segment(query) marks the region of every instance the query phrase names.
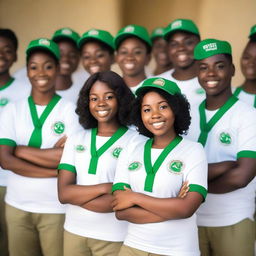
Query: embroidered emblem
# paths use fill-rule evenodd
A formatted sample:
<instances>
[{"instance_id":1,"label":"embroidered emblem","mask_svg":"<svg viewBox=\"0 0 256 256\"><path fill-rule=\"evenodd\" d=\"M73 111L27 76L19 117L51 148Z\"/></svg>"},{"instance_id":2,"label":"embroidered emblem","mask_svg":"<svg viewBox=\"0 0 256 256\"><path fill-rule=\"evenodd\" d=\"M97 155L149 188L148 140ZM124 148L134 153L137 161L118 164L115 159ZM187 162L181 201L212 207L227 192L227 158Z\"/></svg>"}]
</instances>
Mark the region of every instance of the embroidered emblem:
<instances>
[{"instance_id":1,"label":"embroidered emblem","mask_svg":"<svg viewBox=\"0 0 256 256\"><path fill-rule=\"evenodd\" d=\"M182 21L180 20L176 20L178 21L173 22L171 26L171 30L172 29L178 28L182 26Z\"/></svg>"},{"instance_id":2,"label":"embroidered emblem","mask_svg":"<svg viewBox=\"0 0 256 256\"><path fill-rule=\"evenodd\" d=\"M61 30L62 34L67 35L72 35L72 31L70 29L66 28L64 28L63 30L62 28L62 32Z\"/></svg>"},{"instance_id":3,"label":"embroidered emblem","mask_svg":"<svg viewBox=\"0 0 256 256\"><path fill-rule=\"evenodd\" d=\"M128 170L133 171L137 170L143 165L141 163L136 161L137 162L133 162L128 166Z\"/></svg>"},{"instance_id":4,"label":"embroidered emblem","mask_svg":"<svg viewBox=\"0 0 256 256\"><path fill-rule=\"evenodd\" d=\"M134 31L134 27L132 26L127 26L124 31L124 32L133 33Z\"/></svg>"},{"instance_id":5,"label":"embroidered emblem","mask_svg":"<svg viewBox=\"0 0 256 256\"><path fill-rule=\"evenodd\" d=\"M116 158L118 158L122 150L122 148L120 147L115 148L112 152L112 156Z\"/></svg>"},{"instance_id":6,"label":"embroidered emblem","mask_svg":"<svg viewBox=\"0 0 256 256\"><path fill-rule=\"evenodd\" d=\"M207 44L203 46L203 48L206 52L211 51L217 50L217 44L215 43L209 43L211 44Z\"/></svg>"},{"instance_id":7,"label":"embroidered emblem","mask_svg":"<svg viewBox=\"0 0 256 256\"><path fill-rule=\"evenodd\" d=\"M229 133L222 132L221 134L220 132L219 138L220 142L226 145L230 145L232 141L231 137Z\"/></svg>"},{"instance_id":8,"label":"embroidered emblem","mask_svg":"<svg viewBox=\"0 0 256 256\"><path fill-rule=\"evenodd\" d=\"M62 134L64 132L65 128L65 124L63 122L59 121L58 121L54 123L53 126L53 131L58 135Z\"/></svg>"},{"instance_id":9,"label":"embroidered emblem","mask_svg":"<svg viewBox=\"0 0 256 256\"><path fill-rule=\"evenodd\" d=\"M94 29L92 30L90 30L88 34L94 36L92 35L97 36L99 35L99 31L98 31Z\"/></svg>"},{"instance_id":10,"label":"embroidered emblem","mask_svg":"<svg viewBox=\"0 0 256 256\"><path fill-rule=\"evenodd\" d=\"M40 45L43 45L50 46L50 41L47 39L40 39L39 42Z\"/></svg>"},{"instance_id":11,"label":"embroidered emblem","mask_svg":"<svg viewBox=\"0 0 256 256\"><path fill-rule=\"evenodd\" d=\"M183 166L183 162L179 160L173 160L169 165L169 170L174 173L176 174L180 174L182 172Z\"/></svg>"},{"instance_id":12,"label":"embroidered emblem","mask_svg":"<svg viewBox=\"0 0 256 256\"><path fill-rule=\"evenodd\" d=\"M82 145L80 144L75 146L75 150L79 153L84 152L86 148Z\"/></svg>"},{"instance_id":13,"label":"embroidered emblem","mask_svg":"<svg viewBox=\"0 0 256 256\"><path fill-rule=\"evenodd\" d=\"M153 83L153 84L161 86L164 86L165 82L163 79L159 78L160 79L156 79Z\"/></svg>"},{"instance_id":14,"label":"embroidered emblem","mask_svg":"<svg viewBox=\"0 0 256 256\"><path fill-rule=\"evenodd\" d=\"M6 98L1 98L0 101L0 107L3 107L8 104L9 100Z\"/></svg>"},{"instance_id":15,"label":"embroidered emblem","mask_svg":"<svg viewBox=\"0 0 256 256\"><path fill-rule=\"evenodd\" d=\"M198 88L197 90L196 88L196 92L195 90L196 94L200 94L199 95L205 94L205 92L203 88Z\"/></svg>"}]
</instances>

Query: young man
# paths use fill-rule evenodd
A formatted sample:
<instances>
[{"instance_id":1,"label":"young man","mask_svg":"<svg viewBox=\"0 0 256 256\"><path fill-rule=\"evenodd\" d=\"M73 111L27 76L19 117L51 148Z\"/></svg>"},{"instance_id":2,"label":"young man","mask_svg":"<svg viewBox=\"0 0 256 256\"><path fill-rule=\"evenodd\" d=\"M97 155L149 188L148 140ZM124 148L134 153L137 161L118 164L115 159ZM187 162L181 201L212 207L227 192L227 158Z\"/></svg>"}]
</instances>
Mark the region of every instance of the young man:
<instances>
[{"instance_id":1,"label":"young man","mask_svg":"<svg viewBox=\"0 0 256 256\"><path fill-rule=\"evenodd\" d=\"M254 184L251 180L255 177L256 169L256 111L251 107L240 101L232 95L231 86L231 79L235 72L234 66L232 62L231 47L228 42L211 39L207 39L200 42L196 47L193 55L198 62L199 67L198 78L201 85L206 92L206 99L201 103L199 107L192 106L192 121L188 137L201 143L205 148L208 160L208 195L206 201L198 210L198 221L201 256L222 255L227 255L238 256L245 255L252 256L254 252L254 227L253 223L254 205Z\"/></svg>"},{"instance_id":2,"label":"young man","mask_svg":"<svg viewBox=\"0 0 256 256\"><path fill-rule=\"evenodd\" d=\"M197 65L194 59L193 52L196 45L200 40L200 35L199 31L197 27L192 20L184 19L178 19L170 23L165 30L164 37L167 42L168 46L168 54L169 58L173 65L173 69L172 69L158 76L168 79L177 83L180 88L182 92L187 98L191 105L199 102L203 100L205 96L204 90L200 86L198 82L197 75Z\"/></svg>"}]
</instances>

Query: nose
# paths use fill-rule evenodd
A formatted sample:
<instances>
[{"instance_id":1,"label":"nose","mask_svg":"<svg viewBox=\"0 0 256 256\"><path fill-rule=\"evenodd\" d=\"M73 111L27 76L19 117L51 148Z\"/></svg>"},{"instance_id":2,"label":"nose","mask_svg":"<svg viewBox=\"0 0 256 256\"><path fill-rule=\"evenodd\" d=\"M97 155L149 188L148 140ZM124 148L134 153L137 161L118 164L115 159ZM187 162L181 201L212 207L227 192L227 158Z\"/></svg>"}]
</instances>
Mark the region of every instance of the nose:
<instances>
[{"instance_id":1,"label":"nose","mask_svg":"<svg viewBox=\"0 0 256 256\"><path fill-rule=\"evenodd\" d=\"M102 98L98 100L98 106L101 107L106 105L106 102L104 98Z\"/></svg>"},{"instance_id":2,"label":"nose","mask_svg":"<svg viewBox=\"0 0 256 256\"><path fill-rule=\"evenodd\" d=\"M151 118L154 119L159 119L161 116L157 108L153 109L152 110L152 114Z\"/></svg>"}]
</instances>

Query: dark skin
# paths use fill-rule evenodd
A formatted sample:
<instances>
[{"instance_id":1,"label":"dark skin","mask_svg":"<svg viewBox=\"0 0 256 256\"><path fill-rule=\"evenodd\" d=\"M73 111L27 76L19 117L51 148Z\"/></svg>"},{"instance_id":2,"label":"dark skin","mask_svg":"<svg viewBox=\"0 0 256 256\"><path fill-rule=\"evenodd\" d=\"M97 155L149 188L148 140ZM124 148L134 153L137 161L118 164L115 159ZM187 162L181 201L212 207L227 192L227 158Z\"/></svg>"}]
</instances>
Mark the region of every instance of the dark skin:
<instances>
[{"instance_id":1,"label":"dark skin","mask_svg":"<svg viewBox=\"0 0 256 256\"><path fill-rule=\"evenodd\" d=\"M179 196L176 198L158 198L135 192L128 188L123 191L115 191L114 194L113 208L116 213L117 219L126 220L130 222L139 224L160 222L173 219L178 219L187 218L193 215L202 202L203 198L198 192L183 192L183 196ZM167 101L162 96L155 92L148 92L143 98L142 102L141 113L143 122L146 128L154 135L152 148L165 148L177 135L173 126L175 117ZM187 186L187 184L180 190Z\"/></svg>"},{"instance_id":2,"label":"dark skin","mask_svg":"<svg viewBox=\"0 0 256 256\"><path fill-rule=\"evenodd\" d=\"M0 160L1 166L5 169L11 170L17 174L28 177L43 178L56 177L58 173L56 169L60 159L66 138L62 137L52 148L46 149L35 148L26 146L20 146L14 147L3 145L0 146ZM27 68L28 76L32 86L31 95L36 105L47 105L50 101L55 93L55 89L54 89L56 77L59 71L59 67L56 63L52 56L42 52L34 52L29 58Z\"/></svg>"},{"instance_id":3,"label":"dark skin","mask_svg":"<svg viewBox=\"0 0 256 256\"><path fill-rule=\"evenodd\" d=\"M235 72L234 66L226 56L221 53L199 61L199 69L198 78L201 85L206 90L206 108L209 110L214 110L218 109L225 104L226 101L232 96L231 87L231 79ZM255 177L256 171L256 159L242 157L235 161L226 161L214 163L208 165L209 178L208 191L211 193L227 193L244 187Z\"/></svg>"}]
</instances>

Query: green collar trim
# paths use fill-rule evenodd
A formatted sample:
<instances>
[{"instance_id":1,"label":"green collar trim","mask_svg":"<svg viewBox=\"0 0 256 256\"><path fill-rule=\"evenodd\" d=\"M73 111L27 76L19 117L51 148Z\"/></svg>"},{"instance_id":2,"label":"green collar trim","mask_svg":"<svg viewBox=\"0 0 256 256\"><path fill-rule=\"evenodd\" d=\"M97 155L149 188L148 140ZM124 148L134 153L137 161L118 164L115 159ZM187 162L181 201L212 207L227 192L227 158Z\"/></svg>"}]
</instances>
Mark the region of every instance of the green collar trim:
<instances>
[{"instance_id":1,"label":"green collar trim","mask_svg":"<svg viewBox=\"0 0 256 256\"><path fill-rule=\"evenodd\" d=\"M40 117L39 119L38 116L35 104L32 97L33 96L29 96L28 101L30 112L34 127L34 129L31 136L29 141L28 146L39 148L41 147L42 141L42 128L45 121L53 109L59 101L62 98L58 95L56 93L48 104L43 112Z\"/></svg>"},{"instance_id":2,"label":"green collar trim","mask_svg":"<svg viewBox=\"0 0 256 256\"><path fill-rule=\"evenodd\" d=\"M7 82L8 83L4 84L1 88L0 86L0 91L5 89L11 85L15 79L16 78L11 77Z\"/></svg>"},{"instance_id":3,"label":"green collar trim","mask_svg":"<svg viewBox=\"0 0 256 256\"><path fill-rule=\"evenodd\" d=\"M238 95L242 92L240 91L244 91L242 87L237 87L234 92L233 95L237 97L238 97ZM254 100L253 107L256 108L256 95L254 95ZM251 95L253 95L252 93Z\"/></svg>"},{"instance_id":4,"label":"green collar trim","mask_svg":"<svg viewBox=\"0 0 256 256\"><path fill-rule=\"evenodd\" d=\"M154 179L157 172L163 162L167 156L182 140L181 136L176 136L163 150L152 166L151 157L151 150L153 142L153 139L149 139L145 144L144 149L144 163L145 169L147 174L144 186L144 190L150 192L154 191L153 190Z\"/></svg>"},{"instance_id":5,"label":"green collar trim","mask_svg":"<svg viewBox=\"0 0 256 256\"><path fill-rule=\"evenodd\" d=\"M209 121L207 124L206 119L205 106L206 102L205 100L201 103L199 107L200 121L200 128L201 132L199 138L198 137L198 142L205 146L208 136L209 133L214 126L223 116L238 100L238 98L234 96L231 96L225 104L220 108L218 110L215 114Z\"/></svg>"},{"instance_id":6,"label":"green collar trim","mask_svg":"<svg viewBox=\"0 0 256 256\"><path fill-rule=\"evenodd\" d=\"M96 147L96 137L98 130L97 128L93 128L91 131L91 148L90 150L91 154L91 158L88 173L91 174L96 174L98 161L100 156L105 152L120 138L125 134L128 129L127 127L121 126L112 136L108 141L97 150Z\"/></svg>"}]
</instances>

